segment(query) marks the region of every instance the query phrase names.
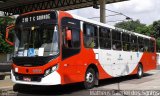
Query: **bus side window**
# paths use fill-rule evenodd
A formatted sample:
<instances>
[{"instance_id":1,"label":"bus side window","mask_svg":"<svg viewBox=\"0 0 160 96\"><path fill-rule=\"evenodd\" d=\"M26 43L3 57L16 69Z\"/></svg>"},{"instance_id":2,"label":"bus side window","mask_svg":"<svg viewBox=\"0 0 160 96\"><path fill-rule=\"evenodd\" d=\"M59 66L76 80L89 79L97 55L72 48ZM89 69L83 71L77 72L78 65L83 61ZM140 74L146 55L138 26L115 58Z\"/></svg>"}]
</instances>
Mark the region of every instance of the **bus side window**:
<instances>
[{"instance_id":1,"label":"bus side window","mask_svg":"<svg viewBox=\"0 0 160 96\"><path fill-rule=\"evenodd\" d=\"M84 38L84 46L87 48L98 48L98 33L97 35L98 31L97 33L97 27L93 25L84 23L83 27L84 31L84 36L83 34Z\"/></svg>"},{"instance_id":2,"label":"bus side window","mask_svg":"<svg viewBox=\"0 0 160 96\"><path fill-rule=\"evenodd\" d=\"M115 50L122 50L121 36L121 32L119 31L113 30L112 33L112 49Z\"/></svg>"},{"instance_id":3,"label":"bus side window","mask_svg":"<svg viewBox=\"0 0 160 96\"><path fill-rule=\"evenodd\" d=\"M135 35L131 35L131 49L133 52L138 51L138 49L137 36Z\"/></svg>"},{"instance_id":4,"label":"bus side window","mask_svg":"<svg viewBox=\"0 0 160 96\"><path fill-rule=\"evenodd\" d=\"M123 49L125 51L130 51L130 34L126 33L122 33L122 37Z\"/></svg>"},{"instance_id":5,"label":"bus side window","mask_svg":"<svg viewBox=\"0 0 160 96\"><path fill-rule=\"evenodd\" d=\"M144 50L145 52L149 52L149 39L144 39L144 43L145 47L144 45Z\"/></svg>"},{"instance_id":6,"label":"bus side window","mask_svg":"<svg viewBox=\"0 0 160 96\"><path fill-rule=\"evenodd\" d=\"M74 28L65 27L63 30L63 37L64 39L63 43L64 41L64 46L67 48L79 48L80 46L80 32L79 31L81 30ZM69 34L71 35L70 39L67 39L67 35ZM67 30L68 31L72 32L67 34Z\"/></svg>"},{"instance_id":7,"label":"bus side window","mask_svg":"<svg viewBox=\"0 0 160 96\"><path fill-rule=\"evenodd\" d=\"M109 28L105 28L101 27L99 29L99 37L100 41L99 39L100 43L100 48L103 49L111 49L111 32Z\"/></svg>"},{"instance_id":8,"label":"bus side window","mask_svg":"<svg viewBox=\"0 0 160 96\"><path fill-rule=\"evenodd\" d=\"M63 44L62 47L62 59L65 59L75 55L76 53L77 55L80 51L81 40L79 39L81 39L80 36L80 30L81 26L80 25L80 21L76 19L67 17L63 17L65 18L62 18L61 24L62 32L62 41L63 39L62 44Z\"/></svg>"},{"instance_id":9,"label":"bus side window","mask_svg":"<svg viewBox=\"0 0 160 96\"><path fill-rule=\"evenodd\" d=\"M155 50L154 42L156 41L150 40L149 47L149 52L154 52Z\"/></svg>"},{"instance_id":10,"label":"bus side window","mask_svg":"<svg viewBox=\"0 0 160 96\"><path fill-rule=\"evenodd\" d=\"M138 47L140 52L144 52L144 39L142 37L138 37Z\"/></svg>"}]
</instances>

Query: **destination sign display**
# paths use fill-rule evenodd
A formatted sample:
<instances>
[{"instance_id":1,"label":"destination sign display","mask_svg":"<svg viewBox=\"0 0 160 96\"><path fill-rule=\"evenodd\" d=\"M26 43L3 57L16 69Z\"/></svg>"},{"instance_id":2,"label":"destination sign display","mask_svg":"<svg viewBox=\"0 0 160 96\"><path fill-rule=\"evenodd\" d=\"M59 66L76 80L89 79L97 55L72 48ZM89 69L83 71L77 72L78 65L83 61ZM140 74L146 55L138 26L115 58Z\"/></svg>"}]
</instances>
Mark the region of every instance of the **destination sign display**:
<instances>
[{"instance_id":1,"label":"destination sign display","mask_svg":"<svg viewBox=\"0 0 160 96\"><path fill-rule=\"evenodd\" d=\"M22 18L22 23L34 22L35 21L44 20L51 19L51 14L44 14L44 15L30 16Z\"/></svg>"},{"instance_id":2,"label":"destination sign display","mask_svg":"<svg viewBox=\"0 0 160 96\"><path fill-rule=\"evenodd\" d=\"M50 19L55 20L56 20L56 13L54 12L45 12L41 13L36 13L24 15L18 17L17 19L17 23L27 23L32 22L41 21L44 20L42 21L47 20L52 20Z\"/></svg>"}]
</instances>

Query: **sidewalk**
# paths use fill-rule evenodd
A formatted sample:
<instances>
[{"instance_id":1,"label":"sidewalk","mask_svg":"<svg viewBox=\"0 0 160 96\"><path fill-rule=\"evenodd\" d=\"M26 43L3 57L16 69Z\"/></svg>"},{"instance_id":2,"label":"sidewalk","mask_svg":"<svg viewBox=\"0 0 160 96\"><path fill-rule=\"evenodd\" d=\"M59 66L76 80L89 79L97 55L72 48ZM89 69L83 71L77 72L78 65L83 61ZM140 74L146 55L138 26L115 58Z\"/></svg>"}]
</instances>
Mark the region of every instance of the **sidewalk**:
<instances>
[{"instance_id":1,"label":"sidewalk","mask_svg":"<svg viewBox=\"0 0 160 96\"><path fill-rule=\"evenodd\" d=\"M160 88L160 84L159 80L160 76L160 70L154 70L146 72L145 76L140 79L135 78L127 80L127 79L123 81L115 83L107 84L109 85L105 86L98 87L98 90L100 89L103 90L114 90L112 89L117 90L159 90ZM93 88L96 89L97 89L97 88Z\"/></svg>"},{"instance_id":2,"label":"sidewalk","mask_svg":"<svg viewBox=\"0 0 160 96\"><path fill-rule=\"evenodd\" d=\"M0 91L2 89L6 89L11 88L11 90L14 84L9 78L10 77L6 77L6 79L4 80L0 80Z\"/></svg>"}]
</instances>

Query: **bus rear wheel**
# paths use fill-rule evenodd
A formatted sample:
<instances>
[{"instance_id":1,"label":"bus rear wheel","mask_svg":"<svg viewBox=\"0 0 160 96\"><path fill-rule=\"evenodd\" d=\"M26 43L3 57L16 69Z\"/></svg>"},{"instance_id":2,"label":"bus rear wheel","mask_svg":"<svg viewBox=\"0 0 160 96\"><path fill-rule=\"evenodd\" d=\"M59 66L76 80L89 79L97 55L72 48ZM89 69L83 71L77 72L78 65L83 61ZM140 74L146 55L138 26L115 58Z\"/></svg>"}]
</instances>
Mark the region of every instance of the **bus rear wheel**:
<instances>
[{"instance_id":1,"label":"bus rear wheel","mask_svg":"<svg viewBox=\"0 0 160 96\"><path fill-rule=\"evenodd\" d=\"M90 89L94 87L95 86L96 78L96 73L94 69L92 68L88 68L85 75L84 87L87 89Z\"/></svg>"},{"instance_id":2,"label":"bus rear wheel","mask_svg":"<svg viewBox=\"0 0 160 96\"><path fill-rule=\"evenodd\" d=\"M141 77L143 77L143 68L141 64L139 64L137 72L137 76L140 80Z\"/></svg>"}]
</instances>

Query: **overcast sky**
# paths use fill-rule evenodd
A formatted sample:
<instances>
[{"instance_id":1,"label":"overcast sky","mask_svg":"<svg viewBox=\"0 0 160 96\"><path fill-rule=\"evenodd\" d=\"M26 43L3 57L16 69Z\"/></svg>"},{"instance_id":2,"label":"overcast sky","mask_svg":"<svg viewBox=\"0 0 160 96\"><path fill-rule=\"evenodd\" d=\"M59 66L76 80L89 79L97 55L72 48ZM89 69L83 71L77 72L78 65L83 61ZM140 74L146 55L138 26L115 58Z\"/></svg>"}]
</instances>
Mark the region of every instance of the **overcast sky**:
<instances>
[{"instance_id":1,"label":"overcast sky","mask_svg":"<svg viewBox=\"0 0 160 96\"><path fill-rule=\"evenodd\" d=\"M148 25L153 23L153 21L160 20L160 0L128 0L130 1L126 1L117 3L108 4L106 5L106 9L107 9L122 13L128 16L134 20L140 19L138 20L142 21L140 22ZM83 17L88 18L96 17L100 17L99 10L100 9L95 9L92 7L88 7L90 8L84 8L80 9L72 10L70 12ZM113 25L118 22L120 21L118 20L125 20L125 17L123 16L118 15L116 16L112 16L106 17L107 21L108 24ZM110 12L106 10L106 16L110 15L114 15L116 13ZM94 18L93 20L99 21L99 18ZM116 22L109 22L111 21L118 21Z\"/></svg>"},{"instance_id":2,"label":"overcast sky","mask_svg":"<svg viewBox=\"0 0 160 96\"><path fill-rule=\"evenodd\" d=\"M114 11L120 12L130 17L134 20L140 19L138 20L142 21L140 22L143 23L148 25L153 23L153 21L158 20L160 20L160 0L128 0L130 1L125 1L123 2L110 4L106 5L106 8ZM70 12L81 16L87 18L95 17L99 17L100 16L99 13L99 9L95 9L91 7L88 8L78 9L70 11ZM116 15L118 16L111 16L107 17L107 21L109 21L108 24L113 25L119 21L116 20L123 20L126 18L123 16ZM116 14L108 11L107 11L106 12L106 16L114 14ZM94 18L94 20L99 21L99 18ZM109 22L111 21L118 21L116 22Z\"/></svg>"}]
</instances>

